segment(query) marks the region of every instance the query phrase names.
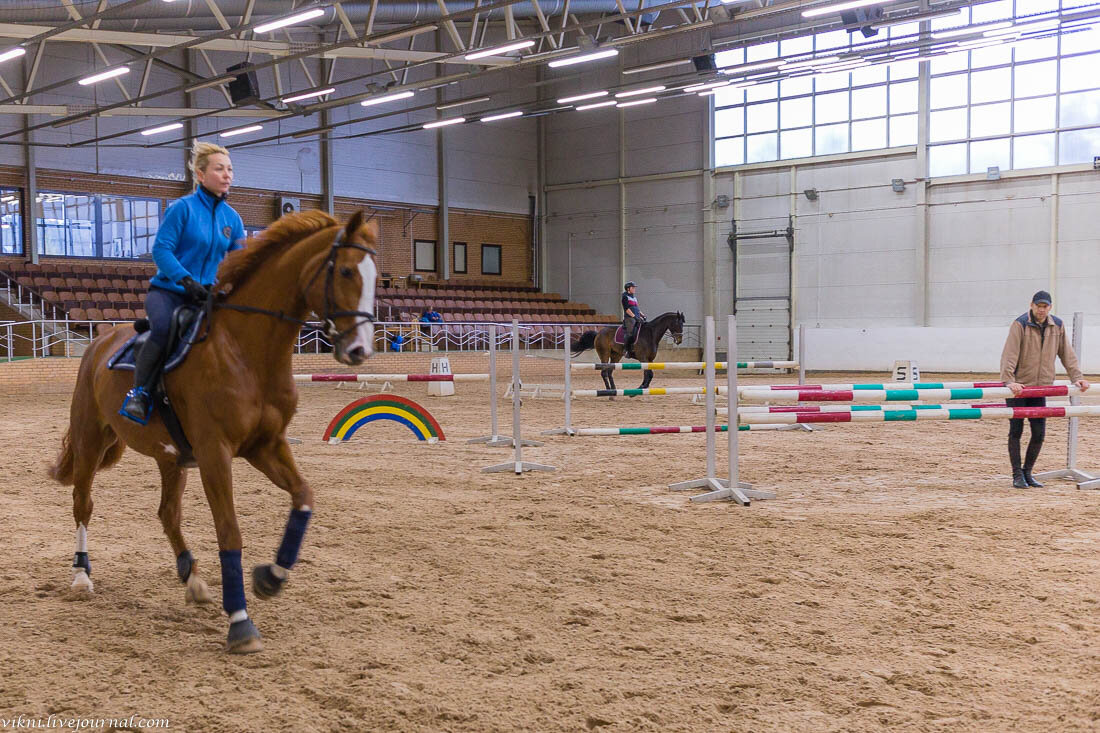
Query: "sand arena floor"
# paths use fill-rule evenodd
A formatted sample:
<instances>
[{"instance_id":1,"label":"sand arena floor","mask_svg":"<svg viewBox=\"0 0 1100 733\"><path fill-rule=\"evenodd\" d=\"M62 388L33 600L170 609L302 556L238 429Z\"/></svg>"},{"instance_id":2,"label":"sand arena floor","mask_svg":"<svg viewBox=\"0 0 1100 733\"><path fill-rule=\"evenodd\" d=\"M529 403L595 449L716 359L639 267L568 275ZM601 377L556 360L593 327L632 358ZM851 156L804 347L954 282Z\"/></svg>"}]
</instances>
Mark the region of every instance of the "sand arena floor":
<instances>
[{"instance_id":1,"label":"sand arena floor","mask_svg":"<svg viewBox=\"0 0 1100 733\"><path fill-rule=\"evenodd\" d=\"M397 392L428 405L448 433L444 445L420 444L396 422L367 425L345 446L318 441L330 417L359 393L327 386L306 386L291 431L299 464L316 489L317 506L297 570L282 597L263 603L247 595L267 650L246 658L226 656L214 527L195 470L185 499L184 532L218 603L188 607L156 515L160 485L152 462L132 452L96 482L89 542L96 593L79 600L68 591L73 537L70 495L43 475L68 421L68 395L0 396L4 510L0 514L0 715L168 718L179 731L525 730L836 731L1096 731L1100 723L1100 492L1080 492L1062 481L1028 492L1009 488L1004 421L830 426L816 433L742 433L742 477L780 496L743 509L729 503L693 505L665 485L703 474L705 435L552 439L524 457L560 467L556 473L481 475L479 468L506 460L509 450L464 443L488 431L487 386L463 383L456 398L427 398L424 384L398 384ZM241 461L234 476L247 567L271 560L286 518L288 498ZM579 426L702 424L702 409L679 397L578 403L574 423ZM561 423L562 402L530 399L523 410L527 436ZM1040 470L1063 465L1066 421L1051 420ZM1080 464L1100 470L1100 424L1085 421ZM507 431L512 413L502 398L501 423ZM578 386L596 386L596 375L583 375ZM678 382L658 375L655 386ZM861 381L849 373L831 381Z\"/></svg>"}]
</instances>

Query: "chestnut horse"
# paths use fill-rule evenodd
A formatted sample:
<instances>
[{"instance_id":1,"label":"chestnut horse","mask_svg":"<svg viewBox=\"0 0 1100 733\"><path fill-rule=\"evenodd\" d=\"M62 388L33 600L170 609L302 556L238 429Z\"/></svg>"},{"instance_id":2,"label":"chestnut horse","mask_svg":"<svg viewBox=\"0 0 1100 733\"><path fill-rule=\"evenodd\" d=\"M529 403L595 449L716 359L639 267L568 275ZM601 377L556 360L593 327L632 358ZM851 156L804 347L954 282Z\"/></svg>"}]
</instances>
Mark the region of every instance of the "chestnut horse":
<instances>
[{"instance_id":1,"label":"chestnut horse","mask_svg":"<svg viewBox=\"0 0 1100 733\"><path fill-rule=\"evenodd\" d=\"M659 344L666 332L671 334L676 344L682 343L685 315L681 312L667 312L649 321L643 322L638 331L638 337L632 348L633 354L637 360L644 363L653 361L656 356ZM586 350L594 348L601 364L618 363L623 357L623 344L616 343L615 337L618 326L609 326L598 331L585 331L571 346L573 356L578 356ZM616 389L612 369L603 369L601 374L607 389ZM649 388L653 376L653 370L644 370L644 378L639 388Z\"/></svg>"},{"instance_id":2,"label":"chestnut horse","mask_svg":"<svg viewBox=\"0 0 1100 733\"><path fill-rule=\"evenodd\" d=\"M253 571L253 594L264 599L280 592L297 557L313 505L313 492L296 467L285 432L299 399L292 375L291 355L302 323L311 312L319 315L334 345L336 361L350 365L360 364L373 353L376 266L373 247L378 238L378 221L367 223L359 211L343 226L327 214L315 211L285 216L241 249L230 253L220 267L205 338L194 344L184 364L163 376L166 391L190 443L214 520L221 564L224 609L229 616L228 651L244 654L262 649L261 636L247 615L241 566L242 539L234 507L231 460L241 456L291 496L292 511L274 564L256 566ZM179 453L158 415L143 427L117 414L132 380L130 372L107 369L107 360L135 333L131 324L104 330L83 355L71 406L70 425L50 477L73 488L73 515L77 526L73 589L87 593L93 590L87 553L87 532L92 512L91 484L96 473L117 463L127 445L157 461L163 489L158 514L173 551L187 601L210 602L210 594L180 530L181 508L188 470L178 463Z\"/></svg>"}]
</instances>

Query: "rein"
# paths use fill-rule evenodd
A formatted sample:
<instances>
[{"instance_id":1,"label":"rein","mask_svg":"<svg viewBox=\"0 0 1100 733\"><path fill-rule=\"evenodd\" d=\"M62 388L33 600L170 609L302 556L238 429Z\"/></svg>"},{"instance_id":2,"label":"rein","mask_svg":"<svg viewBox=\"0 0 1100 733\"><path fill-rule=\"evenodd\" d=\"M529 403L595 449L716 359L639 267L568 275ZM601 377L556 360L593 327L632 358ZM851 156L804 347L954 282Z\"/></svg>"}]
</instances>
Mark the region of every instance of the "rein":
<instances>
[{"instance_id":1,"label":"rein","mask_svg":"<svg viewBox=\"0 0 1100 733\"><path fill-rule=\"evenodd\" d=\"M325 333L334 345L364 323L375 322L376 318L373 312L352 310L348 311L333 311L332 295L335 266L335 258L339 250L347 248L360 250L374 257L378 253L373 248L345 241L343 229L337 235L325 259L310 279L305 288L307 292L323 271L325 272L324 312L321 316L325 329ZM207 329L201 338L197 338L194 343L204 340L209 331L209 325L213 310L218 309L230 310L243 313L264 315L305 327L310 322L289 315L284 311L277 311L251 306L234 304L218 301L213 294L204 304L203 308L207 319ZM338 330L333 319L341 317L350 317L361 319L347 329Z\"/></svg>"}]
</instances>

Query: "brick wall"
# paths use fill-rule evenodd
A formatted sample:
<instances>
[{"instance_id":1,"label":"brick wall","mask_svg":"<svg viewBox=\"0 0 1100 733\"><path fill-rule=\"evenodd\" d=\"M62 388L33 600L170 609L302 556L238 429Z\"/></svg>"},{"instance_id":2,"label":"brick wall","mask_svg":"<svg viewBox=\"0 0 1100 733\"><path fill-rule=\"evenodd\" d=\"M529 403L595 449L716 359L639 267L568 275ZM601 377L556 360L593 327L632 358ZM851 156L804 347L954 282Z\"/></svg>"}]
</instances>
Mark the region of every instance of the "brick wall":
<instances>
[{"instance_id":1,"label":"brick wall","mask_svg":"<svg viewBox=\"0 0 1100 733\"><path fill-rule=\"evenodd\" d=\"M532 282L531 223L528 217L522 215L450 209L451 240L467 243L467 274L454 276L460 279L481 278L481 244L501 245L501 280ZM376 211L381 220L380 269L397 277L413 273L413 243L415 239L438 241L438 217L434 210L421 207L409 207L399 202L388 202L342 197L334 197L335 216L343 220L360 208L372 214L379 205L393 210ZM52 170L41 170L37 172L39 190L160 198L166 204L190 191L185 182L122 176L107 174L100 175ZM248 228L265 228L274 221L279 192L238 187L233 189L230 200ZM0 166L0 186L20 188L26 185L22 168ZM292 197L299 199L303 210L321 209L322 196L293 192ZM442 264L441 257L437 255L437 270ZM437 276L424 273L429 279Z\"/></svg>"}]
</instances>

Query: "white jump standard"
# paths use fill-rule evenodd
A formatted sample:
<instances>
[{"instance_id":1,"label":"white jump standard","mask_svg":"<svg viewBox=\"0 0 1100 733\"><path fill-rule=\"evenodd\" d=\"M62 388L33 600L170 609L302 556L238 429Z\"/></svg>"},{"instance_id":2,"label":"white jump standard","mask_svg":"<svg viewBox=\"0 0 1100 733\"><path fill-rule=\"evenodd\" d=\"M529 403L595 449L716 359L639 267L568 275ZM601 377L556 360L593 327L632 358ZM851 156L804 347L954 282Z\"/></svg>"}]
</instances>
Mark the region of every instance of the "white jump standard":
<instances>
[{"instance_id":1,"label":"white jump standard","mask_svg":"<svg viewBox=\"0 0 1100 733\"><path fill-rule=\"evenodd\" d=\"M713 316L706 316L704 325L705 337L705 357L707 364L705 371L706 387L706 448L707 476L697 479L671 484L670 490L689 490L699 488L710 488L709 492L691 497L691 501L701 502L731 499L744 506L750 505L752 499L775 499L775 494L752 489L750 484L739 482L738 457L738 440L739 430L727 430L728 442L728 480L717 479L715 452L715 328ZM730 361L736 362L736 325L734 315L728 319L729 355ZM727 388L730 394L737 395L737 369L727 369Z\"/></svg>"}]
</instances>

